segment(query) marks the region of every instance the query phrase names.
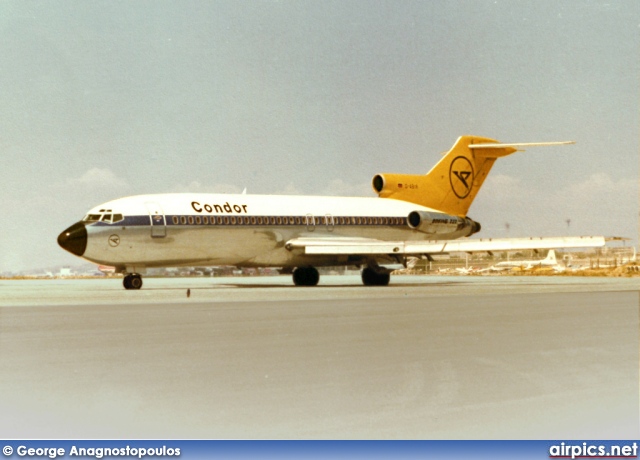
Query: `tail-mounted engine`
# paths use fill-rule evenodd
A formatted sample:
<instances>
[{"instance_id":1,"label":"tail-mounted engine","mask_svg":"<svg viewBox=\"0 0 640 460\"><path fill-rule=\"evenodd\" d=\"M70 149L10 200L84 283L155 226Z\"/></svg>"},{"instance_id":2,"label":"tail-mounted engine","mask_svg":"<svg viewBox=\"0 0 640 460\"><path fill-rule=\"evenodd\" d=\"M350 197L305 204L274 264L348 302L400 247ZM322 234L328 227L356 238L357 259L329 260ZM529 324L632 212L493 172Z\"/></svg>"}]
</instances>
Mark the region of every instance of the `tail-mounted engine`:
<instances>
[{"instance_id":1,"label":"tail-mounted engine","mask_svg":"<svg viewBox=\"0 0 640 460\"><path fill-rule=\"evenodd\" d=\"M375 175L372 181L373 188L380 198L386 198L395 197L407 201L411 201L420 195L420 193L424 193L425 188L423 183L425 178L423 175L397 174L384 173Z\"/></svg>"},{"instance_id":2,"label":"tail-mounted engine","mask_svg":"<svg viewBox=\"0 0 640 460\"><path fill-rule=\"evenodd\" d=\"M409 227L416 230L441 239L452 239L471 235L480 231L481 225L469 218L450 215L442 213L423 211L414 211L409 214L407 219Z\"/></svg>"}]
</instances>

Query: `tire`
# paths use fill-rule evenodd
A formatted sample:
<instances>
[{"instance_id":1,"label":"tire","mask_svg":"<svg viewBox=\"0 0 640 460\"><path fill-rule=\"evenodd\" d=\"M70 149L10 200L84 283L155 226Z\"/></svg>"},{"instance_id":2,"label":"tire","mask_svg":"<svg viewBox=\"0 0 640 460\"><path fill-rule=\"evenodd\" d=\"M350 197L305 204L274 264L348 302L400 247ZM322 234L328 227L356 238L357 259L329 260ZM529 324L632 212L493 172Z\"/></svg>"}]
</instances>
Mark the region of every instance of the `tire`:
<instances>
[{"instance_id":1,"label":"tire","mask_svg":"<svg viewBox=\"0 0 640 460\"><path fill-rule=\"evenodd\" d=\"M313 267L297 267L293 272L293 279L294 285L299 286L316 286L319 281L319 274L317 270Z\"/></svg>"},{"instance_id":2,"label":"tire","mask_svg":"<svg viewBox=\"0 0 640 460\"><path fill-rule=\"evenodd\" d=\"M362 271L361 275L363 284L366 286L385 286L389 284L390 280L390 273L386 272L380 273L369 267L365 267Z\"/></svg>"},{"instance_id":3,"label":"tire","mask_svg":"<svg viewBox=\"0 0 640 460\"><path fill-rule=\"evenodd\" d=\"M143 282L141 276L137 274L133 274L130 283L132 289L139 290L142 286Z\"/></svg>"},{"instance_id":4,"label":"tire","mask_svg":"<svg viewBox=\"0 0 640 460\"><path fill-rule=\"evenodd\" d=\"M123 280L123 285L125 289L130 290L139 290L142 286L143 282L141 276L137 274L126 274Z\"/></svg>"},{"instance_id":5,"label":"tire","mask_svg":"<svg viewBox=\"0 0 640 460\"><path fill-rule=\"evenodd\" d=\"M389 284L390 280L390 273L381 273L383 274L378 274L378 283L375 285L382 286L386 286Z\"/></svg>"}]
</instances>

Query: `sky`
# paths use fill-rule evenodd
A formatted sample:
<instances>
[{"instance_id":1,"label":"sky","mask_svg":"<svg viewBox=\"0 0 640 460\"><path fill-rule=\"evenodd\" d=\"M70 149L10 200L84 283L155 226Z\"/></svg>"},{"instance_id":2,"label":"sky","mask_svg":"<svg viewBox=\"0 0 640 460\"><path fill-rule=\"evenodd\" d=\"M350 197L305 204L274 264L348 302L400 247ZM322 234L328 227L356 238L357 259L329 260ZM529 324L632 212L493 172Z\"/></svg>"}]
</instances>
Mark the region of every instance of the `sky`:
<instances>
[{"instance_id":1,"label":"sky","mask_svg":"<svg viewBox=\"0 0 640 460\"><path fill-rule=\"evenodd\" d=\"M4 1L0 2L0 141L2 197L0 204L0 272L77 264L80 260L57 246L58 233L84 216L89 208L115 198L143 193L196 192L272 194L374 196L370 179L377 173L426 173L463 133L507 142L576 141L576 145L530 149L498 160L468 214L483 225L479 237L586 235L625 236L638 241L640 40L640 1L584 0L284 1Z\"/></svg>"}]
</instances>

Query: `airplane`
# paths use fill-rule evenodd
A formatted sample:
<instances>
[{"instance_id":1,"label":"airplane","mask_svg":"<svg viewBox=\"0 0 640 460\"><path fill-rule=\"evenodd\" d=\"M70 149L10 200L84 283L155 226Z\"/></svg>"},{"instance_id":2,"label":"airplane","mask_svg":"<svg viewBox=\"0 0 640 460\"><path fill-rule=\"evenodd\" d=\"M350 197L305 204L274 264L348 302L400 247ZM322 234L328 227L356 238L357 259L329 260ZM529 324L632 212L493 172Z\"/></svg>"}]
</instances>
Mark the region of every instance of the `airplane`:
<instances>
[{"instance_id":1,"label":"airplane","mask_svg":"<svg viewBox=\"0 0 640 460\"><path fill-rule=\"evenodd\" d=\"M463 275L468 275L476 271L478 271L472 266L470 267L463 267L455 268L455 270L458 274Z\"/></svg>"},{"instance_id":2,"label":"airplane","mask_svg":"<svg viewBox=\"0 0 640 460\"><path fill-rule=\"evenodd\" d=\"M282 273L291 273L295 286L316 286L319 281L318 266L356 266L361 269L362 283L368 286L389 285L391 269L384 264L405 264L408 256L429 258L433 255L454 252L470 252L604 246L604 236L574 237L483 239L465 238L481 231L481 225L466 214L496 160L529 146L573 144L573 141L505 144L492 139L474 136L460 136L452 147L426 175L394 174L384 173L373 176L372 187L379 197L342 197L233 194L191 194L185 193L130 196L113 200L90 209L83 219L60 233L57 244L71 253L97 264L113 266L124 275L123 285L127 289L141 289L143 276L148 268L196 266L279 267Z\"/></svg>"},{"instance_id":3,"label":"airplane","mask_svg":"<svg viewBox=\"0 0 640 460\"><path fill-rule=\"evenodd\" d=\"M499 271L516 269L529 270L535 268L542 268L540 267L552 268L558 271L563 271L564 269L557 261L555 252L552 248L544 259L532 260L508 261L502 261L486 269L480 271Z\"/></svg>"}]
</instances>

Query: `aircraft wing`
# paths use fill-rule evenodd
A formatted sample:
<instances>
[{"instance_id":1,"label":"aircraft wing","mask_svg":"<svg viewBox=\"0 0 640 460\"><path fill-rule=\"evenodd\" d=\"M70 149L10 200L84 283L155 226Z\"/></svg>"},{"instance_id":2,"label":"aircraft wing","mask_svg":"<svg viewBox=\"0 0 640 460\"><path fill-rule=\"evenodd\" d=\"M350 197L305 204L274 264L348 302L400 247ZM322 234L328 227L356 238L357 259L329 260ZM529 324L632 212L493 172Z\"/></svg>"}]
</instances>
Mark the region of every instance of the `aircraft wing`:
<instances>
[{"instance_id":1,"label":"aircraft wing","mask_svg":"<svg viewBox=\"0 0 640 460\"><path fill-rule=\"evenodd\" d=\"M416 241L384 241L372 239L332 237L322 238L295 238L288 241L285 247L290 250L303 249L305 254L328 255L403 255L440 254L456 252L483 252L534 249L547 249L591 247L601 247L605 245L606 238L602 236L579 236L577 237L551 237L468 239L458 240Z\"/></svg>"}]
</instances>

